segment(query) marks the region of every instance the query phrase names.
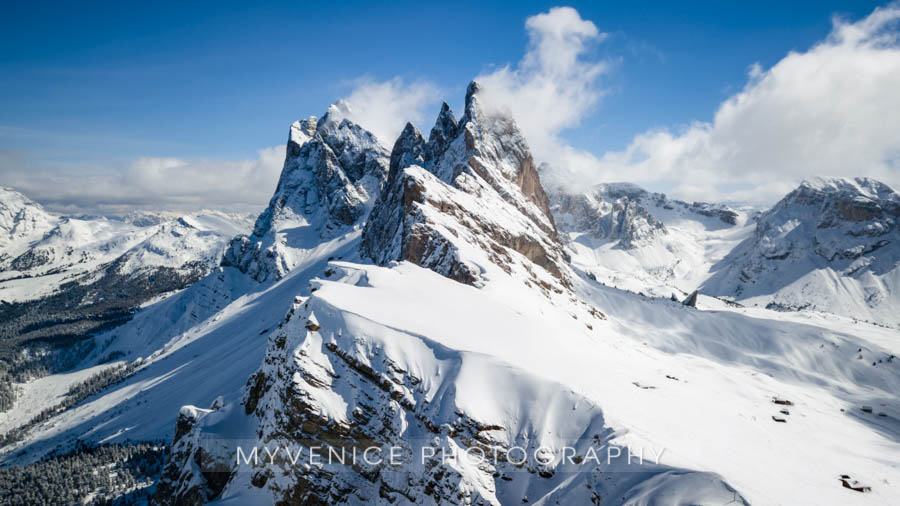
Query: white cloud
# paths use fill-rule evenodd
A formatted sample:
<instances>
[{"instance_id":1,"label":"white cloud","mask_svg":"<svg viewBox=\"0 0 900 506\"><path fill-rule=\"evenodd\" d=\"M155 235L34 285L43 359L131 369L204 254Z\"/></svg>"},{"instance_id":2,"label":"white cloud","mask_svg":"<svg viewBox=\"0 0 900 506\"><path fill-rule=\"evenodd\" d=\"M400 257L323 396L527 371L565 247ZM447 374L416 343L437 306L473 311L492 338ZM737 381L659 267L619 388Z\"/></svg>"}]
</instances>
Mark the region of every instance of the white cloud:
<instances>
[{"instance_id":1,"label":"white cloud","mask_svg":"<svg viewBox=\"0 0 900 506\"><path fill-rule=\"evenodd\" d=\"M63 165L40 164L29 157L7 151L0 151L0 180L54 210L72 213L124 214L134 209L173 210L187 211L206 207L238 211L261 211L272 196L284 162L285 147L281 145L260 150L256 159L239 160L187 159L169 157L141 157L126 165L109 163L103 166ZM355 88L346 99L351 108L348 117L374 133L390 147L407 121L422 121L427 105L435 103L439 96L436 86L424 81L407 84L399 77L382 83L363 77L355 82Z\"/></svg>"},{"instance_id":2,"label":"white cloud","mask_svg":"<svg viewBox=\"0 0 900 506\"><path fill-rule=\"evenodd\" d=\"M593 45L607 38L591 21L582 19L575 9L568 7L557 7L527 19L526 26L529 37L529 46L525 55L515 68L508 65L492 72L480 75L476 79L482 87L480 94L484 106L511 111L537 158L566 166L568 148L559 136L563 130L577 126L581 119L591 112L604 93L598 84L599 77L608 71L608 62L585 60L585 55Z\"/></svg>"},{"instance_id":3,"label":"white cloud","mask_svg":"<svg viewBox=\"0 0 900 506\"><path fill-rule=\"evenodd\" d=\"M828 38L805 52L791 52L767 71L757 64L750 66L745 88L720 104L712 122L697 122L678 131L666 130L649 131L637 136L623 152L606 153L600 160L584 159L579 172L601 180L627 174L630 179L644 182L668 181L678 185L675 192L696 198L730 198L761 202L772 202L803 177L819 175L834 176L872 176L900 188L900 115L893 111L900 111L900 52L897 24L900 19L900 5L877 9L869 16L855 23L835 18L833 31ZM736 183L754 184L756 189L724 193L721 188Z\"/></svg>"},{"instance_id":4,"label":"white cloud","mask_svg":"<svg viewBox=\"0 0 900 506\"><path fill-rule=\"evenodd\" d=\"M16 156L11 153L0 153L0 175L5 185L9 185L53 209L62 211L110 214L122 214L137 208L179 210L185 211L208 207L239 211L260 211L271 196L284 161L285 146L278 146L259 150L257 158L237 161L146 157L138 159L126 166L111 166L99 168L43 166L21 156Z\"/></svg>"},{"instance_id":5,"label":"white cloud","mask_svg":"<svg viewBox=\"0 0 900 506\"><path fill-rule=\"evenodd\" d=\"M427 81L416 81L408 84L398 77L387 81L379 82L366 77L356 81L354 90L343 100L351 106L348 118L375 134L383 142L390 148L407 122L420 123L424 120L427 107L439 101L440 95L438 87Z\"/></svg>"},{"instance_id":6,"label":"white cloud","mask_svg":"<svg viewBox=\"0 0 900 506\"><path fill-rule=\"evenodd\" d=\"M544 176L580 188L597 182L626 180L671 189L672 195L695 200L736 199L768 204L784 194L803 177L818 175L850 176L869 175L900 189L900 91L900 4L891 4L854 23L836 18L831 35L805 52L791 52L769 69L750 64L745 88L721 103L710 122L694 122L675 128L651 130L636 136L625 150L598 155L569 145L561 136L593 112L605 93L601 80L611 63L591 57L591 50L607 36L572 8L558 7L526 19L529 45L521 61L479 75L483 105L512 112L538 160L550 162L556 170ZM110 212L136 207L182 209L201 207L259 209L268 201L282 167L284 146L262 149L256 159L232 161L141 158L124 167L42 166L0 151L0 180L56 208ZM352 108L349 118L372 131L389 147L407 121L426 125L428 109L440 99L439 87L427 81L407 82L400 78L381 81L361 77L345 99Z\"/></svg>"}]
</instances>

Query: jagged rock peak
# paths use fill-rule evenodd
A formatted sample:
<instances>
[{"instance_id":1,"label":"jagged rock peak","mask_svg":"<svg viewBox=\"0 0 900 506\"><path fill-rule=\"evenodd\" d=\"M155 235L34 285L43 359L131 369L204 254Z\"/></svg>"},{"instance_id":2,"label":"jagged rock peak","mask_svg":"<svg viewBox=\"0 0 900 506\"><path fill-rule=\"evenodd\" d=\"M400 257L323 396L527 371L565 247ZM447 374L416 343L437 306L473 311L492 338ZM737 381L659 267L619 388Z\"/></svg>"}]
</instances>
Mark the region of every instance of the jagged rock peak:
<instances>
[{"instance_id":1,"label":"jagged rock peak","mask_svg":"<svg viewBox=\"0 0 900 506\"><path fill-rule=\"evenodd\" d=\"M474 80L469 83L467 87L466 98L465 97L466 108L468 109L469 105L477 92L481 90L482 88L480 84Z\"/></svg>"},{"instance_id":2,"label":"jagged rock peak","mask_svg":"<svg viewBox=\"0 0 900 506\"><path fill-rule=\"evenodd\" d=\"M444 101L432 131L430 142L439 132L439 134L451 139L455 137L458 132L459 125L449 105Z\"/></svg>"},{"instance_id":3,"label":"jagged rock peak","mask_svg":"<svg viewBox=\"0 0 900 506\"><path fill-rule=\"evenodd\" d=\"M350 104L343 100L339 100L330 106L322 117L320 123L321 128L330 129L339 126L353 112Z\"/></svg>"},{"instance_id":4,"label":"jagged rock peak","mask_svg":"<svg viewBox=\"0 0 900 506\"><path fill-rule=\"evenodd\" d=\"M473 80L467 88L464 116L458 123L448 105L444 103L424 149L422 166L445 182L459 186L457 179L464 172L484 181L499 193L513 199L511 184L526 198L513 203L548 234L555 235L555 227L549 207L549 200L541 184L537 168L524 137L512 117L507 114L499 113L486 114L479 102L478 93L482 87ZM406 159L415 160L414 154Z\"/></svg>"},{"instance_id":5,"label":"jagged rock peak","mask_svg":"<svg viewBox=\"0 0 900 506\"><path fill-rule=\"evenodd\" d=\"M260 216L254 229L254 235L262 236L280 220L291 222L308 222L324 207L326 211L324 227L333 229L356 222L363 213L363 204L379 193L387 174L387 151L371 133L345 117L350 111L347 103L339 102L330 107L324 116L318 121L313 118L295 123L291 128L285 163L275 192L268 207Z\"/></svg>"},{"instance_id":6,"label":"jagged rock peak","mask_svg":"<svg viewBox=\"0 0 900 506\"><path fill-rule=\"evenodd\" d=\"M499 175L515 184L526 198L538 208L543 216L532 216L547 233L555 235L555 225L550 211L549 200L540 181L538 170L524 137L511 115L501 113L485 114L477 96L482 87L473 80L467 88L465 117L461 123L466 135L466 147L471 154L468 165L474 171L483 177L498 190L503 186L493 171L484 171L487 166L492 165L498 169ZM527 213L532 210L521 209Z\"/></svg>"},{"instance_id":7,"label":"jagged rock peak","mask_svg":"<svg viewBox=\"0 0 900 506\"><path fill-rule=\"evenodd\" d=\"M281 277L294 266L289 249L304 248L299 244L291 244L291 237L309 236L310 231L323 239L329 239L361 226L386 181L390 157L387 148L371 133L347 118L351 111L348 104L338 101L319 120L313 117L291 124L284 166L275 191L268 206L258 217L251 236L239 236L233 240L223 259L223 265L237 267L259 281ZM282 230L303 230L304 234L278 234Z\"/></svg>"},{"instance_id":8,"label":"jagged rock peak","mask_svg":"<svg viewBox=\"0 0 900 506\"><path fill-rule=\"evenodd\" d=\"M317 117L311 116L307 119L295 121L292 125L290 129L286 155L288 157L296 157L299 153L300 147L312 138L315 134L317 126Z\"/></svg>"},{"instance_id":9,"label":"jagged rock peak","mask_svg":"<svg viewBox=\"0 0 900 506\"><path fill-rule=\"evenodd\" d=\"M472 121L481 121L485 117L477 95L482 88L478 82L473 80L468 85L465 98L465 102L464 115L460 122L460 125L464 125Z\"/></svg>"},{"instance_id":10,"label":"jagged rock peak","mask_svg":"<svg viewBox=\"0 0 900 506\"><path fill-rule=\"evenodd\" d=\"M426 163L433 165L434 160L441 157L449 147L451 141L458 136L460 127L448 104L444 102L435 124L430 133L428 141L428 145L430 149L426 152Z\"/></svg>"},{"instance_id":11,"label":"jagged rock peak","mask_svg":"<svg viewBox=\"0 0 900 506\"><path fill-rule=\"evenodd\" d=\"M425 158L426 144L423 137L416 127L411 123L407 123L394 145L391 153L390 164L390 173L394 174L403 168L415 165L425 166Z\"/></svg>"},{"instance_id":12,"label":"jagged rock peak","mask_svg":"<svg viewBox=\"0 0 900 506\"><path fill-rule=\"evenodd\" d=\"M512 118L503 114L484 115L477 99L478 83L469 85L466 102L466 114L458 123L448 105L444 104L427 141L413 125L408 124L393 147L387 188L376 203L363 232L362 253L380 264L396 260L408 260L465 283L476 284L480 270L475 264L460 256L457 247L471 238L494 264L502 264L509 256L504 248L517 252L558 279L562 278L564 258L549 207L549 200L541 185L534 162L524 138ZM435 226L448 218L453 226Z\"/></svg>"}]
</instances>

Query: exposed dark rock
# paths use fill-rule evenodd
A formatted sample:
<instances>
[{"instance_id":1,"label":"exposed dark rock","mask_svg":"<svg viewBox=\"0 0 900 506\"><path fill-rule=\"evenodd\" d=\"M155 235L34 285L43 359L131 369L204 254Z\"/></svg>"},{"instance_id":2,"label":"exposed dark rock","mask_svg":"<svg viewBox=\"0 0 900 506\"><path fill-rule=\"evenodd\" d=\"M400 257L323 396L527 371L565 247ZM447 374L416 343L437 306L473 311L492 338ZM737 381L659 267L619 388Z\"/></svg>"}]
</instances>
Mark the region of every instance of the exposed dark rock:
<instances>
[{"instance_id":1,"label":"exposed dark rock","mask_svg":"<svg viewBox=\"0 0 900 506\"><path fill-rule=\"evenodd\" d=\"M291 126L284 166L275 192L268 206L258 218L251 235L235 237L225 252L221 265L236 267L258 281L280 278L292 268L291 255L284 254L286 249L305 247L303 243L292 243L290 237L308 235L329 238L361 224L385 183L388 172L389 153L372 134L344 117L349 111L346 104L339 103L330 107L325 116L296 122ZM290 234L277 233L282 230L294 232Z\"/></svg>"},{"instance_id":2,"label":"exposed dark rock","mask_svg":"<svg viewBox=\"0 0 900 506\"><path fill-rule=\"evenodd\" d=\"M698 291L694 290L682 303L682 304L689 307L696 308L697 301L698 297Z\"/></svg>"},{"instance_id":3,"label":"exposed dark rock","mask_svg":"<svg viewBox=\"0 0 900 506\"><path fill-rule=\"evenodd\" d=\"M458 241L473 241L487 253L491 261L506 268L510 259L507 249L518 253L561 280L565 257L558 242L547 196L542 187L533 159L521 134L511 118L487 115L478 103L476 83L472 83L467 91L466 112L458 124L448 106L444 104L426 143L414 125L408 124L393 147L387 186L377 201L363 231L362 254L380 264L401 260L407 260L464 283L477 284L479 268L468 259L460 258ZM506 224L497 221L498 217L511 213L521 218L514 218L528 230L524 233L510 233ZM462 204L453 195L461 193L472 195L488 208L482 209ZM453 227L437 225L438 217L436 212L453 220Z\"/></svg>"}]
</instances>

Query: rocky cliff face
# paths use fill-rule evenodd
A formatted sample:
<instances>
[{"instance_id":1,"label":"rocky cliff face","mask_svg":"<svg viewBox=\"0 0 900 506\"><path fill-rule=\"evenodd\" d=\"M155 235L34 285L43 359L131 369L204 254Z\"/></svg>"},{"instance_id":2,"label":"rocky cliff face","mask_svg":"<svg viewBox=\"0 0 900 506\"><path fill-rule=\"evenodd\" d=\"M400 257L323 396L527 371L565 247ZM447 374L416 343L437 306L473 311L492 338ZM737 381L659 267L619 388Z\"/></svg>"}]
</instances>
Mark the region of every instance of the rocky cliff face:
<instances>
[{"instance_id":1,"label":"rocky cliff face","mask_svg":"<svg viewBox=\"0 0 900 506\"><path fill-rule=\"evenodd\" d=\"M623 249L632 249L647 245L669 233L662 216L672 214L680 217L711 218L724 227L736 225L738 214L724 205L699 202L688 203L670 198L663 194L649 192L631 183L606 183L599 184L584 192L573 192L561 187L554 187L550 192L554 218L562 231L568 233L583 233L594 239L615 242Z\"/></svg>"},{"instance_id":2,"label":"rocky cliff face","mask_svg":"<svg viewBox=\"0 0 900 506\"><path fill-rule=\"evenodd\" d=\"M818 309L865 318L870 315L881 322L885 320L868 310L879 308L875 313L883 313L899 306L900 297L894 284L900 255L900 231L897 224L900 217L900 197L889 186L868 178L839 178L807 180L759 218L754 235L735 249L701 291L743 299L753 299L755 303L779 309Z\"/></svg>"},{"instance_id":3,"label":"rocky cliff face","mask_svg":"<svg viewBox=\"0 0 900 506\"><path fill-rule=\"evenodd\" d=\"M408 124L392 149L387 186L375 206L363 232L361 253L382 265L392 261L406 260L467 284L479 285L485 261L507 270L528 270L533 281L545 285L548 277L534 272L531 265L536 265L557 282L566 283L565 257L559 244L548 198L543 189L532 157L522 135L510 117L486 114L479 103L477 83L472 82L467 90L465 114L458 122L445 103L427 141L413 125Z\"/></svg>"},{"instance_id":4,"label":"rocky cliff face","mask_svg":"<svg viewBox=\"0 0 900 506\"><path fill-rule=\"evenodd\" d=\"M177 421L173 448L155 499L160 504L193 504L238 497L244 501L281 504L491 504L536 503L587 504L613 498L664 497L677 489L684 502L745 502L717 475L628 460L624 453L608 459L606 448L616 446L614 433L595 404L566 387L521 370L492 357L448 349L414 331L371 319L341 304L341 291L372 291L397 275L385 269L337 262L329 265L328 279L314 280L312 295L298 297L284 320L269 337L266 355L259 369L248 380L240 402L224 405L217 399L209 409L184 407ZM428 274L434 283L470 293L469 289ZM571 448L569 460L560 457L564 447ZM245 427L242 437L234 436L236 427Z\"/></svg>"},{"instance_id":5,"label":"rocky cliff face","mask_svg":"<svg viewBox=\"0 0 900 506\"><path fill-rule=\"evenodd\" d=\"M900 197L889 186L868 178L849 179L821 179L805 181L759 219L754 241L758 256L770 260L782 260L815 255L828 262L853 261L898 241L897 222L900 217ZM878 265L882 269L893 265Z\"/></svg>"},{"instance_id":6,"label":"rocky cliff face","mask_svg":"<svg viewBox=\"0 0 900 506\"><path fill-rule=\"evenodd\" d=\"M647 193L637 188L608 185L597 185L593 190L583 193L575 194L558 191L553 193L553 209L557 222L563 230L586 233L592 238L600 240L619 241L621 246L626 249L631 249L651 241L655 238L667 233L665 225L656 219L639 201Z\"/></svg>"},{"instance_id":7,"label":"rocky cliff face","mask_svg":"<svg viewBox=\"0 0 900 506\"><path fill-rule=\"evenodd\" d=\"M267 208L258 218L252 234L235 238L226 251L222 265L236 267L259 281L279 279L296 264L296 252L325 239L333 238L360 226L382 188L388 172L388 152L371 133L345 118L349 106L340 102L330 107L320 121L313 117L295 123L291 126L284 167L275 192Z\"/></svg>"},{"instance_id":8,"label":"rocky cliff face","mask_svg":"<svg viewBox=\"0 0 900 506\"><path fill-rule=\"evenodd\" d=\"M690 203L670 198L661 193L650 192L630 183L603 183L581 190L572 189L558 181L549 187L552 212L574 267L604 284L643 294L669 298L674 292L682 299L707 278L710 266L716 263L747 235L746 215L725 205L696 202ZM548 165L541 168L552 182L556 176Z\"/></svg>"}]
</instances>

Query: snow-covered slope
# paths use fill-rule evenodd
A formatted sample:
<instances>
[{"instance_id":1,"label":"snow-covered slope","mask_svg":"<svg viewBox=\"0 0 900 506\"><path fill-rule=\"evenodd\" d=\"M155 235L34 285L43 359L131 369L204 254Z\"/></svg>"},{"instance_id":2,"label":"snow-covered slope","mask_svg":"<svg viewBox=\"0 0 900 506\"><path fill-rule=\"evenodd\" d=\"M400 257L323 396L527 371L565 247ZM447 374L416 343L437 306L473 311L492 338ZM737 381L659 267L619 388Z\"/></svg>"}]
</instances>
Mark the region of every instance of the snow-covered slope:
<instances>
[{"instance_id":1,"label":"snow-covered slope","mask_svg":"<svg viewBox=\"0 0 900 506\"><path fill-rule=\"evenodd\" d=\"M593 500L625 502L659 501L663 504L725 502L740 498L719 476L647 463L628 465L626 454L607 462L606 445L620 447L624 434L609 426L599 406L571 386L548 378L558 372L556 359L566 355L546 348L547 337L558 331L563 351L582 346L594 347L585 326L561 310L543 314L545 321L530 311L547 304L539 291L523 290L513 299L503 300L504 290L470 288L406 262L389 269L333 262L329 280L318 280L310 297L299 297L283 325L270 335L265 359L244 390L242 402L221 401L211 409L182 409L175 451L163 486L164 493L190 501L203 501L221 494L222 502L266 504L282 500L299 503L410 503L414 501L494 504L543 503L588 504ZM293 466L288 463L233 466L236 443L249 452L253 444L303 449L299 462L307 462L311 446L317 442L361 450L372 444L401 447L406 460L396 467L359 465ZM521 447L531 456L539 448L558 457L563 447L573 447L572 461L541 463L530 457L521 466L502 459L478 464L464 460L420 461L422 447L461 452L471 447L481 448L489 455ZM448 319L445 306L467 317ZM593 451L603 456L599 463L588 457ZM435 304L421 305L424 297ZM515 463L521 456L509 454Z\"/></svg>"},{"instance_id":2,"label":"snow-covered slope","mask_svg":"<svg viewBox=\"0 0 900 506\"><path fill-rule=\"evenodd\" d=\"M79 441L100 442L170 438L175 442L157 497L160 502L351 504L591 504L891 504L900 502L900 344L895 330L824 315L779 312L727 306L705 311L716 299L701 298L700 311L662 298L651 299L597 282L601 259L575 247L582 234L613 243L636 263L633 253L661 243L660 264L692 249L669 251L663 242L680 231L722 257L748 228L744 214L722 221L721 208L681 205L613 185L555 215L570 239L559 236L529 151L512 118L483 114L474 84L459 122L445 106L427 140L410 124L390 152L378 145L357 149L370 134L346 121L337 124L348 150L338 150L310 121L294 124L282 181L253 234L233 241L227 264L180 293L144 307L130 322L98 336L99 347L81 366L92 367L106 355L134 364L134 375L31 429L23 441L3 450L4 463L26 462ZM309 463L312 448L359 449L373 446L401 448L398 465ZM420 459L422 447L453 452L484 450L487 459ZM236 447L259 449L258 462L236 462ZM673 276L649 279L660 286L692 275L676 265ZM290 448L271 465L261 446ZM520 464L500 456L521 446L527 459ZM384 187L367 188L360 180L382 173ZM613 230L613 210L635 223ZM542 462L533 455L539 448L554 458ZM843 486L870 487L866 494ZM681 238L672 247L693 246Z\"/></svg>"},{"instance_id":3,"label":"snow-covered slope","mask_svg":"<svg viewBox=\"0 0 900 506\"><path fill-rule=\"evenodd\" d=\"M406 162L392 163L392 173L363 233L363 256L386 250L386 268L332 261L306 291L299 292L283 322L269 334L265 356L240 393L180 411L173 453L160 490L163 497L188 501L338 503L410 503L423 500L456 503L533 503L692 504L701 503L846 504L896 500L898 470L897 448L894 404L900 375L890 356L895 350L855 336L806 325L753 318L730 312L701 312L670 301L644 299L577 277L568 265L561 265L559 278L486 232L479 202L467 199L470 189L491 211L489 217L532 234L539 224L515 205L525 194L520 186L504 185L506 195L485 181L516 142L478 162L493 164L449 185L429 161L428 144L403 158L424 164L400 170ZM394 467L309 463L313 447L362 448L398 446L402 455L418 457L423 446L447 450L481 448L489 455L519 446L531 451L541 446L558 457L570 446L580 459L515 465L500 458L479 463L407 460ZM612 445L650 452L665 449L661 465L634 465L626 471L621 460L596 464L584 457ZM238 444L245 450L289 446L291 454L273 463L234 463ZM841 486L841 474L873 485L869 497ZM393 153L422 144L414 129L408 128ZM476 130L489 125L467 114L461 123ZM863 404L877 404L885 416L858 411ZM382 250L365 243L375 237L385 238ZM509 262L494 261L491 250L509 256ZM458 275L461 264L472 277ZM302 274L291 272L281 284ZM551 234L539 238L552 246ZM549 290L531 276L548 281Z\"/></svg>"},{"instance_id":4,"label":"snow-covered slope","mask_svg":"<svg viewBox=\"0 0 900 506\"><path fill-rule=\"evenodd\" d=\"M748 238L714 268L714 276L702 285L701 292L733 298L743 304L790 310L811 309L897 326L900 321L900 196L886 185L868 178L849 179L818 179L806 181L758 219L754 234Z\"/></svg>"},{"instance_id":5,"label":"snow-covered slope","mask_svg":"<svg viewBox=\"0 0 900 506\"><path fill-rule=\"evenodd\" d=\"M496 498L505 504L528 500L582 504L596 491L612 503L642 503L627 491L641 481L622 483L620 474L567 474L572 468L555 468L550 478L502 464L473 468L401 469L397 475L381 470L364 479L339 466L315 468L265 465L233 468L236 441L246 446L307 445L300 462L309 459L308 441L342 442L349 446L368 440L418 449L422 444L548 447L576 446L582 458L595 433L600 444L613 443L649 453L664 449L662 464L718 472L753 504L846 504L889 503L899 497L896 389L899 385L896 364L885 361L898 347L884 348L852 334L724 312L700 312L663 300L652 301L580 281L579 290L610 317L605 321L574 320L566 309L547 304L543 295L510 282L474 289L406 263L387 269L334 262L309 296L298 297L283 326L269 334L267 355L238 398L227 396L214 411L188 410L170 476L191 476L188 480L171 479L172 493L205 494L217 475L201 476L200 469L215 470L218 454L227 467L212 493L224 491L223 501L267 503L296 493L295 498L377 502L379 489L402 502L407 494ZM726 503L735 498L711 476L702 485L688 480L671 488L698 494L685 503ZM869 496L840 487L842 473L873 487ZM573 489L556 480L575 478ZM864 405L876 406L871 415L860 410ZM196 457L203 465L185 468ZM865 333L879 334L884 329L868 328ZM201 447L210 460L195 455ZM782 398L793 406L774 404Z\"/></svg>"},{"instance_id":6,"label":"snow-covered slope","mask_svg":"<svg viewBox=\"0 0 900 506\"><path fill-rule=\"evenodd\" d=\"M552 210L561 234L571 252L573 264L596 279L608 285L650 295L668 297L674 293L680 297L696 288L709 274L709 269L750 233L751 225L747 212L719 204L689 203L667 198L664 194L649 192L629 183L598 184L587 191L578 193L557 185L550 192Z\"/></svg>"},{"instance_id":7,"label":"snow-covered slope","mask_svg":"<svg viewBox=\"0 0 900 506\"><path fill-rule=\"evenodd\" d=\"M98 344L94 335L128 320L141 305L183 289L218 267L226 242L236 234L250 229L249 216L227 214L217 211L202 211L184 215L169 213L144 213L126 218L56 216L46 212L37 204L11 190L3 190L0 202L0 348L0 412L12 407L11 419L20 419L23 413L32 413L28 400L15 392L20 391L27 397L30 387L18 385L49 373L67 372Z\"/></svg>"}]
</instances>

